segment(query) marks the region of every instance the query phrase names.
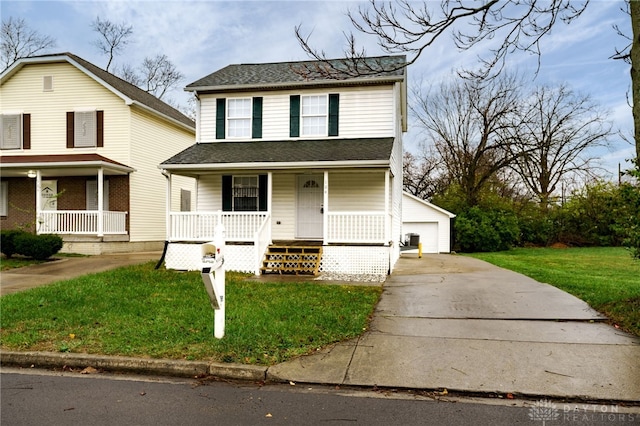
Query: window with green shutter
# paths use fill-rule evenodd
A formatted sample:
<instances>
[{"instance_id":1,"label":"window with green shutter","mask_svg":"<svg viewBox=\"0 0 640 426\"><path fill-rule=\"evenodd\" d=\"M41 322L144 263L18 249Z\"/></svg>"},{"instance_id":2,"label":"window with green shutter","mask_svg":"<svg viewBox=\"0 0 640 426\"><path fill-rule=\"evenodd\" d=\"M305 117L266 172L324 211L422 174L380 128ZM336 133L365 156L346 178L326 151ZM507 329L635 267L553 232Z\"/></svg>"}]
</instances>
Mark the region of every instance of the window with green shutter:
<instances>
[{"instance_id":1,"label":"window with green shutter","mask_svg":"<svg viewBox=\"0 0 640 426\"><path fill-rule=\"evenodd\" d=\"M300 95L290 95L290 137L300 137Z\"/></svg>"},{"instance_id":2,"label":"window with green shutter","mask_svg":"<svg viewBox=\"0 0 640 426\"><path fill-rule=\"evenodd\" d=\"M225 139L225 130L226 112L225 114L226 106L226 98L217 98L216 101L216 139Z\"/></svg>"},{"instance_id":3,"label":"window with green shutter","mask_svg":"<svg viewBox=\"0 0 640 426\"><path fill-rule=\"evenodd\" d=\"M329 94L329 99L328 130L328 136L338 136L338 132L339 130L338 126L339 116L339 94Z\"/></svg>"},{"instance_id":4,"label":"window with green shutter","mask_svg":"<svg viewBox=\"0 0 640 426\"><path fill-rule=\"evenodd\" d=\"M262 120L263 98L261 97L254 97L253 100L252 123L252 138L257 139L262 138Z\"/></svg>"}]
</instances>

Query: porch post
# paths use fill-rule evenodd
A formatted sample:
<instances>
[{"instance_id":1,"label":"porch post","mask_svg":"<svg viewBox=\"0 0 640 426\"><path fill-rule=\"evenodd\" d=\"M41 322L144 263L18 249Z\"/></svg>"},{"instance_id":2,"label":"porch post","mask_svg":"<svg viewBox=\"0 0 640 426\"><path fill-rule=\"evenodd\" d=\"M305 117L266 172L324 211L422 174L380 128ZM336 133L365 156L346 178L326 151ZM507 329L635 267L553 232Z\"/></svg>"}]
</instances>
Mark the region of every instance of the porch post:
<instances>
[{"instance_id":1,"label":"porch post","mask_svg":"<svg viewBox=\"0 0 640 426\"><path fill-rule=\"evenodd\" d=\"M40 170L36 170L35 193L35 200L36 222L36 234L40 234L41 223L40 223L42 211L41 193L42 189L42 179Z\"/></svg>"},{"instance_id":2,"label":"porch post","mask_svg":"<svg viewBox=\"0 0 640 426\"><path fill-rule=\"evenodd\" d=\"M390 230L391 226L390 213L390 171L386 169L385 174L385 222L384 220L385 226L384 236L385 240L385 244L388 244L390 240Z\"/></svg>"},{"instance_id":3,"label":"porch post","mask_svg":"<svg viewBox=\"0 0 640 426\"><path fill-rule=\"evenodd\" d=\"M102 167L98 169L97 181L98 191L98 206L97 235L101 238L104 234L104 212L103 214L104 206L104 199L103 201L104 193L104 180L103 182L104 175Z\"/></svg>"},{"instance_id":4,"label":"porch post","mask_svg":"<svg viewBox=\"0 0 640 426\"><path fill-rule=\"evenodd\" d=\"M272 224L271 220L272 215L273 183L273 172L268 172L267 185L268 186L267 191L268 196L267 197L267 213L269 217L269 224L270 228L268 232L269 232L269 245L273 244L272 237L272 230L271 226Z\"/></svg>"},{"instance_id":5,"label":"porch post","mask_svg":"<svg viewBox=\"0 0 640 426\"><path fill-rule=\"evenodd\" d=\"M172 186L172 173L165 171L163 171L166 178L166 190L165 205L166 215L165 219L166 237L166 241L170 241L172 233L171 224L171 216L172 194L171 188Z\"/></svg>"},{"instance_id":6,"label":"porch post","mask_svg":"<svg viewBox=\"0 0 640 426\"><path fill-rule=\"evenodd\" d=\"M323 219L323 245L326 245L328 240L329 222L328 224L329 200L329 174L326 170L324 171L323 186L324 186L323 191L323 210L324 214Z\"/></svg>"}]
</instances>

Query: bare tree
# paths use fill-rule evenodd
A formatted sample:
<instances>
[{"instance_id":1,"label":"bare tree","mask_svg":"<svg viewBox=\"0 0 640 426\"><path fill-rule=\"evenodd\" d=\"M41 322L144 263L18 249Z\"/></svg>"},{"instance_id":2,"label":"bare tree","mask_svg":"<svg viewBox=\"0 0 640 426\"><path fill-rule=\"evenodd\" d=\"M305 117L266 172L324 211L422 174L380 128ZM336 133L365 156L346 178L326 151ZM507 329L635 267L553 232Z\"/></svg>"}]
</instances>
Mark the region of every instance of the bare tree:
<instances>
[{"instance_id":1,"label":"bare tree","mask_svg":"<svg viewBox=\"0 0 640 426\"><path fill-rule=\"evenodd\" d=\"M430 200L433 196L444 192L448 186L448 180L438 154L431 148L423 148L421 154L417 155L406 152L403 155L403 186L404 190L421 199Z\"/></svg>"},{"instance_id":2,"label":"bare tree","mask_svg":"<svg viewBox=\"0 0 640 426\"><path fill-rule=\"evenodd\" d=\"M108 20L101 20L98 16L91 24L92 29L99 34L99 38L92 43L99 49L101 53L108 55L108 60L105 69L108 72L115 56L125 48L130 42L130 38L133 33L133 27L125 23L114 23Z\"/></svg>"},{"instance_id":3,"label":"bare tree","mask_svg":"<svg viewBox=\"0 0 640 426\"><path fill-rule=\"evenodd\" d=\"M538 198L541 206L546 208L553 193L558 189L558 185L571 174L593 176L596 169L594 165L595 155L590 149L605 145L611 133L612 125L607 120L607 114L603 111L587 96L577 94L563 85L558 87L542 86L536 89L524 104L521 123L515 130L511 147L514 154L520 152L512 166L526 185Z\"/></svg>"},{"instance_id":4,"label":"bare tree","mask_svg":"<svg viewBox=\"0 0 640 426\"><path fill-rule=\"evenodd\" d=\"M55 47L56 43L55 39L49 36L43 35L34 30L29 27L23 18L16 18L10 17L6 20L2 20L0 39L0 54L3 66L3 70L6 69L17 60L23 58L28 57Z\"/></svg>"},{"instance_id":5,"label":"bare tree","mask_svg":"<svg viewBox=\"0 0 640 426\"><path fill-rule=\"evenodd\" d=\"M512 143L511 135L518 120L521 84L516 76L504 74L490 80L464 79L451 83L444 83L435 89L431 88L428 93L414 92L416 101L411 110L418 123L428 134L430 140L442 159L452 182L458 184L464 195L467 206L478 205L480 193L491 178L500 170L510 165L520 153L514 153L508 147Z\"/></svg>"},{"instance_id":6,"label":"bare tree","mask_svg":"<svg viewBox=\"0 0 640 426\"><path fill-rule=\"evenodd\" d=\"M117 72L118 76L132 84L137 86L160 99L161 99L170 91L175 88L180 81L184 78L183 74L178 71L175 66L166 55L156 55L154 58L146 57L137 69L128 64L120 68Z\"/></svg>"},{"instance_id":7,"label":"bare tree","mask_svg":"<svg viewBox=\"0 0 640 426\"><path fill-rule=\"evenodd\" d=\"M458 48L465 50L489 39L503 40L496 48L492 49L489 57L481 59L483 67L475 76L485 76L495 68L501 70L509 53L518 50L540 55L540 41L559 21L569 23L579 16L586 8L589 0L441 0L438 7L431 7L436 3L428 1L399 0L392 2L369 0L369 7L360 7L355 11L349 11L348 16L356 31L376 37L382 50L388 53L403 53L408 55L407 65L414 63L425 50L445 34L452 36ZM379 63L372 71L349 65L366 56L366 52L357 46L353 32L345 35L348 46L345 50L345 62L339 66L342 73L345 67L352 76L356 75L387 72L400 65ZM301 26L296 26L295 32L298 42L307 54L325 63L328 70L335 70L331 62L327 61L324 51L313 48L309 43L310 35L304 35Z\"/></svg>"}]
</instances>

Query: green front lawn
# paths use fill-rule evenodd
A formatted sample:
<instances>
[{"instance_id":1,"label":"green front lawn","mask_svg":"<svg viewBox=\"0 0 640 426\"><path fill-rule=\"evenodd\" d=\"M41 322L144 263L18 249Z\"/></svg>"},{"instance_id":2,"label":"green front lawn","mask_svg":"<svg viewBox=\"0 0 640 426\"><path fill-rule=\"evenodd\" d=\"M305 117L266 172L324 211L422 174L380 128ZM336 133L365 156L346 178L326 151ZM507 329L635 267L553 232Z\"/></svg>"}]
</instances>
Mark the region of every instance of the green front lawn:
<instances>
[{"instance_id":1,"label":"green front lawn","mask_svg":"<svg viewBox=\"0 0 640 426\"><path fill-rule=\"evenodd\" d=\"M199 272L179 272L162 269L155 270L153 261L143 265L127 267L61 282L0 298L0 347L6 350L35 351L57 351L144 357L232 362L267 365L281 362L301 354L306 354L331 343L358 336L364 331L381 293L381 287L328 285L316 283L271 283L247 281L242 274L227 273L225 337L220 340L213 337L213 312Z\"/></svg>"},{"instance_id":2,"label":"green front lawn","mask_svg":"<svg viewBox=\"0 0 640 426\"><path fill-rule=\"evenodd\" d=\"M613 323L634 334L640 336L640 261L633 260L626 249L620 248L599 247L597 248L578 248L564 249L542 248L520 248L502 252L469 254L470 256L481 259L501 267L521 273L541 282L550 284L578 297L595 309L609 317Z\"/></svg>"}]
</instances>

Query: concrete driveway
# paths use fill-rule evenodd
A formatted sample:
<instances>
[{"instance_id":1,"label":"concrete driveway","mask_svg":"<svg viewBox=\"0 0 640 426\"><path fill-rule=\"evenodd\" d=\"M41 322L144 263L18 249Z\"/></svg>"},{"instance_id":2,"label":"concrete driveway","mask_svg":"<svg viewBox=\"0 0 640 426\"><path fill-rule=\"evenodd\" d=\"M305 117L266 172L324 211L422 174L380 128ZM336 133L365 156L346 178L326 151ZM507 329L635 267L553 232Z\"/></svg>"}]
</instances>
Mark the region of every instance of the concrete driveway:
<instances>
[{"instance_id":1,"label":"concrete driveway","mask_svg":"<svg viewBox=\"0 0 640 426\"><path fill-rule=\"evenodd\" d=\"M437 389L486 393L510 393L523 395L580 398L597 401L640 401L640 340L606 324L603 317L580 300L556 288L472 258L453 255L425 255L421 260L415 255L403 255L394 272L386 282L369 331L359 338L339 344L315 354L269 368L268 375L274 379L332 384L378 386L396 388Z\"/></svg>"},{"instance_id":2,"label":"concrete driveway","mask_svg":"<svg viewBox=\"0 0 640 426\"><path fill-rule=\"evenodd\" d=\"M31 266L4 271L0 272L0 295L9 294L59 281L73 278L90 273L95 273L119 267L142 263L153 260L158 261L161 256L161 252L138 252L134 253L109 254L83 257L60 257L59 259Z\"/></svg>"}]
</instances>

